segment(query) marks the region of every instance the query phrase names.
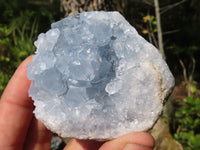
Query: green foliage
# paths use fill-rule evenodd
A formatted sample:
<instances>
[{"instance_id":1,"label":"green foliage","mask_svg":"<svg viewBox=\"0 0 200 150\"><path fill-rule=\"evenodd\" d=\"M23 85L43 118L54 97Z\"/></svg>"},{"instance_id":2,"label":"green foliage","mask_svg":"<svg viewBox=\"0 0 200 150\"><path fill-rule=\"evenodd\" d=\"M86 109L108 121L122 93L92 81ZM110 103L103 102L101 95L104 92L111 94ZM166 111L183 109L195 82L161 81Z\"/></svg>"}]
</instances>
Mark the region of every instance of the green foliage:
<instances>
[{"instance_id":1,"label":"green foliage","mask_svg":"<svg viewBox=\"0 0 200 150\"><path fill-rule=\"evenodd\" d=\"M144 16L143 18L143 22L145 23L146 28L142 30L142 33L145 34L149 33L153 33L157 32L157 24L156 20L154 16L146 15L148 16Z\"/></svg>"},{"instance_id":2,"label":"green foliage","mask_svg":"<svg viewBox=\"0 0 200 150\"><path fill-rule=\"evenodd\" d=\"M29 25L31 21L27 16L23 15L17 18L12 20L12 22L8 25L0 25L0 55L1 53L0 60L1 65L0 72L0 93L2 92L7 83L9 78L14 71L21 62L23 60L28 56L33 53L35 49L33 45L33 41L36 39L36 35L38 30L38 22L37 18L34 19L31 26Z\"/></svg>"},{"instance_id":3,"label":"green foliage","mask_svg":"<svg viewBox=\"0 0 200 150\"><path fill-rule=\"evenodd\" d=\"M174 135L175 139L179 140L183 145L185 150L195 150L200 149L200 141L199 143L200 139L200 134L196 134L195 136L194 131L190 131L188 132L181 132L178 134L176 134Z\"/></svg>"},{"instance_id":4,"label":"green foliage","mask_svg":"<svg viewBox=\"0 0 200 150\"><path fill-rule=\"evenodd\" d=\"M183 102L182 106L179 108L178 112L175 113L174 118L175 123L177 126L177 130L174 136L175 139L182 143L185 150L195 150L200 149L200 126L200 98L188 97L184 99Z\"/></svg>"},{"instance_id":5,"label":"green foliage","mask_svg":"<svg viewBox=\"0 0 200 150\"><path fill-rule=\"evenodd\" d=\"M165 48L168 50L171 50L173 54L178 56L182 55L186 55L190 56L193 55L200 50L200 47L196 45L185 46L183 47L179 46L175 44L173 44Z\"/></svg>"}]
</instances>

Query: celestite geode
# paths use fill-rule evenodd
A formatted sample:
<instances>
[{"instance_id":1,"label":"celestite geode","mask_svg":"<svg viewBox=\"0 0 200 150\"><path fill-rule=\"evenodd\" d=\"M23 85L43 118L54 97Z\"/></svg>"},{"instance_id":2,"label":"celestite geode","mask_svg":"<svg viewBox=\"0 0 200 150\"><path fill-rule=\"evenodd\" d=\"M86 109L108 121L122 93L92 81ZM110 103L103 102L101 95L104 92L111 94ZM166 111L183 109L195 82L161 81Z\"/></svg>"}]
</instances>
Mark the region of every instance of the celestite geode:
<instances>
[{"instance_id":1,"label":"celestite geode","mask_svg":"<svg viewBox=\"0 0 200 150\"><path fill-rule=\"evenodd\" d=\"M36 117L46 125L51 130L57 133L63 137L73 137L81 139L111 139L128 133L134 131L144 131L150 129L155 122L162 111L165 100L172 91L174 84L174 79L167 65L156 48L141 37L133 27L117 12L97 12L85 12L71 16L52 24L51 29L45 33L41 33L35 43L37 50L32 62L28 66L28 77L32 82L29 93L34 101L35 108L34 112Z\"/></svg>"}]
</instances>

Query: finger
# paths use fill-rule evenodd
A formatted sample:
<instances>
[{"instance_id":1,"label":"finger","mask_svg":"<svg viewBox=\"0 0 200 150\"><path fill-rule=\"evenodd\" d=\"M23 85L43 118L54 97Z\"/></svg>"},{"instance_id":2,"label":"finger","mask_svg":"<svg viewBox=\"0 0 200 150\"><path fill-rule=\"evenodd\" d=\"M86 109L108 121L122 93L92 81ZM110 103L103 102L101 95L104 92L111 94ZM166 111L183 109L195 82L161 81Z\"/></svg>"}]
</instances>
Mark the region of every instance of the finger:
<instances>
[{"instance_id":1,"label":"finger","mask_svg":"<svg viewBox=\"0 0 200 150\"><path fill-rule=\"evenodd\" d=\"M149 134L145 132L134 132L120 137L116 139L103 143L104 142L100 142L89 140L73 140L68 144L64 150L75 150L73 149L80 150L98 150L96 149L103 150L112 150L110 149L117 150L152 150L154 146L155 142L152 136Z\"/></svg>"},{"instance_id":2,"label":"finger","mask_svg":"<svg viewBox=\"0 0 200 150\"><path fill-rule=\"evenodd\" d=\"M33 104L31 99L28 95L28 90L30 85L30 81L27 78L27 70L26 68L28 63L32 61L32 57L28 57L27 59L23 61L21 65L18 68L9 82L2 96L0 103L0 142L0 149L16 149L21 148L24 142L28 128L30 124L32 118Z\"/></svg>"},{"instance_id":3,"label":"finger","mask_svg":"<svg viewBox=\"0 0 200 150\"><path fill-rule=\"evenodd\" d=\"M150 150L153 149L145 146L134 144L128 144L122 149L125 150Z\"/></svg>"},{"instance_id":4,"label":"finger","mask_svg":"<svg viewBox=\"0 0 200 150\"><path fill-rule=\"evenodd\" d=\"M24 149L31 150L43 150L50 149L51 145L51 138L53 134L53 133L46 128L43 124L44 123L42 123L34 117L33 118L31 122L31 125L29 129L27 137L26 137Z\"/></svg>"},{"instance_id":5,"label":"finger","mask_svg":"<svg viewBox=\"0 0 200 150\"><path fill-rule=\"evenodd\" d=\"M113 140L107 142L102 145L99 150L112 150L110 149L117 150L124 150L126 146L130 148L130 145L129 144L132 144L132 148L136 147L137 148L131 150L138 150L139 146L141 149L142 150L149 150L153 149L155 142L152 136L149 134L145 132L134 132L120 137ZM129 147L127 146L128 145L129 145Z\"/></svg>"},{"instance_id":6,"label":"finger","mask_svg":"<svg viewBox=\"0 0 200 150\"><path fill-rule=\"evenodd\" d=\"M2 101L10 103L27 107L33 107L33 103L32 103L31 99L28 94L28 90L30 86L31 82L27 77L27 64L31 62L32 60L32 56L30 56L24 60L17 69L12 77L9 82L6 88L5 89L3 94L1 100Z\"/></svg>"},{"instance_id":7,"label":"finger","mask_svg":"<svg viewBox=\"0 0 200 150\"><path fill-rule=\"evenodd\" d=\"M82 140L74 139L70 141L64 149L65 150L98 150L99 148L103 143L104 142L100 142L92 140Z\"/></svg>"}]
</instances>

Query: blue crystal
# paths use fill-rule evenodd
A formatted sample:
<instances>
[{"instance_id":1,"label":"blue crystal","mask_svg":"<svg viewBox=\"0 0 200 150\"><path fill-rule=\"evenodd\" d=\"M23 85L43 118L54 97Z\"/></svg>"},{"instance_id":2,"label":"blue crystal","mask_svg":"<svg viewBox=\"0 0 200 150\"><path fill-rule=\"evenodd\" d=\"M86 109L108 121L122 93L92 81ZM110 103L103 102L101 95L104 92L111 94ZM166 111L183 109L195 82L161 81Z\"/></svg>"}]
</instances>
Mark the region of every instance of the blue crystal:
<instances>
[{"instance_id":1,"label":"blue crystal","mask_svg":"<svg viewBox=\"0 0 200 150\"><path fill-rule=\"evenodd\" d=\"M174 84L174 79L167 65L156 48L141 37L133 27L117 12L111 12L98 11L94 12L85 12L71 16L52 24L52 29L39 35L35 44L37 50L32 62L28 66L28 78L33 81L28 93L34 101L35 108L34 112L36 117L40 120L51 130L57 133L63 137L73 137L83 139L110 139L134 131L144 131L152 127L152 126L162 111L163 105L163 101L170 93Z\"/></svg>"}]
</instances>

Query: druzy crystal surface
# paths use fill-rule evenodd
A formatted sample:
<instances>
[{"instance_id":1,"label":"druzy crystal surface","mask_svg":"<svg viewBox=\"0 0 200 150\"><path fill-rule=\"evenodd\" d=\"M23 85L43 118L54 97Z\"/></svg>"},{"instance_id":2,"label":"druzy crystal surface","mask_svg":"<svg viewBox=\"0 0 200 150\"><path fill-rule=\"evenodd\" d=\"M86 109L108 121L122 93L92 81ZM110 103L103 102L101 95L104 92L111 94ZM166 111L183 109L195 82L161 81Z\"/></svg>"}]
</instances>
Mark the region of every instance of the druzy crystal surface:
<instances>
[{"instance_id":1,"label":"druzy crystal surface","mask_svg":"<svg viewBox=\"0 0 200 150\"><path fill-rule=\"evenodd\" d=\"M34 112L36 117L40 120L51 130L63 137L73 137L81 139L111 139L128 133L134 131L144 131L150 129L155 122L162 111L163 106L174 85L174 79L165 62L156 48L141 37L133 27L117 12L107 12L102 11L98 12L85 12L71 16L52 24L51 29L45 33L40 34L35 44L37 48L36 54L33 58L32 62L28 66L28 77L32 82L29 90L29 94L34 101L35 108Z\"/></svg>"}]
</instances>

